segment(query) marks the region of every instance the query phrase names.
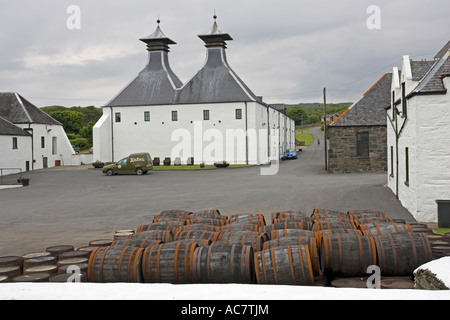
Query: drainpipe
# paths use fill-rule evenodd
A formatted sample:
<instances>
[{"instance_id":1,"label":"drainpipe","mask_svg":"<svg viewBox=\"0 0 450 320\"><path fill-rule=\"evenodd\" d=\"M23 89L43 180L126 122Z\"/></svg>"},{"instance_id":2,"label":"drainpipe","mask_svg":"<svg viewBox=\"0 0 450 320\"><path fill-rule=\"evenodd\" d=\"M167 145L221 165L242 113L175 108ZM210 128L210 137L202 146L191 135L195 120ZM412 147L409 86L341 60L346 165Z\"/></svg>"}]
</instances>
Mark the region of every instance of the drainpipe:
<instances>
[{"instance_id":1,"label":"drainpipe","mask_svg":"<svg viewBox=\"0 0 450 320\"><path fill-rule=\"evenodd\" d=\"M249 155L248 154L248 119L247 106L247 102L243 102L245 103L245 125L246 143L246 165L250 164L249 163L248 158Z\"/></svg>"},{"instance_id":2,"label":"drainpipe","mask_svg":"<svg viewBox=\"0 0 450 320\"><path fill-rule=\"evenodd\" d=\"M111 121L111 161L114 162L114 130L113 128L114 124L114 120L113 115L114 117L113 111L113 107L110 107Z\"/></svg>"}]
</instances>

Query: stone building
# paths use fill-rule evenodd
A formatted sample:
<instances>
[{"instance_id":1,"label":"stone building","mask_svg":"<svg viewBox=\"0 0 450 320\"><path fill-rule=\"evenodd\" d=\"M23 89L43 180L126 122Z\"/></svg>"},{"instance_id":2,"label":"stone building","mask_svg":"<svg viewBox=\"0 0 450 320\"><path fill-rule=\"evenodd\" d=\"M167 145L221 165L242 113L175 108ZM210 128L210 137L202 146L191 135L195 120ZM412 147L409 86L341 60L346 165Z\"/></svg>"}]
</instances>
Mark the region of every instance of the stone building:
<instances>
[{"instance_id":1,"label":"stone building","mask_svg":"<svg viewBox=\"0 0 450 320\"><path fill-rule=\"evenodd\" d=\"M334 173L371 172L385 172L387 169L387 125L385 109L390 103L390 92L392 73L387 73L372 86L363 96L360 100L352 105L339 117L328 126L329 144L329 151L328 168L329 172Z\"/></svg>"}]
</instances>

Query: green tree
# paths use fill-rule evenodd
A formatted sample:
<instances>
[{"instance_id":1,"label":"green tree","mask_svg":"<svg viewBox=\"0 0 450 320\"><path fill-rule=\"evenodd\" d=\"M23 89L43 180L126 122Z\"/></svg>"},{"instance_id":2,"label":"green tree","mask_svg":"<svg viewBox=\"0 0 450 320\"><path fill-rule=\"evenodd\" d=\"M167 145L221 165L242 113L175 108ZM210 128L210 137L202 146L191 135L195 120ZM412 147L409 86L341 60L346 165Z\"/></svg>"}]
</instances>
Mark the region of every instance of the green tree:
<instances>
[{"instance_id":1,"label":"green tree","mask_svg":"<svg viewBox=\"0 0 450 320\"><path fill-rule=\"evenodd\" d=\"M70 110L65 110L61 111L52 111L48 113L48 114L56 120L62 123L62 124L64 128L67 133L72 133L79 134L81 129L83 126L84 116L81 112Z\"/></svg>"}]
</instances>

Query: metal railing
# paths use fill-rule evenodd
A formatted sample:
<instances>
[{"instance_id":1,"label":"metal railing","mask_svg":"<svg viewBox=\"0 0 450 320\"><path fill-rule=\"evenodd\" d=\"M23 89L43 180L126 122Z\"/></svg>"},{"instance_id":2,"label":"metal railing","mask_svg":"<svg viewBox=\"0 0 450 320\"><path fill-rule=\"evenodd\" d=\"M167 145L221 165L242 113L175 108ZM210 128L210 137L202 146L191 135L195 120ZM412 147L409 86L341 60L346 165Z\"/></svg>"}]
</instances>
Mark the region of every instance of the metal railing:
<instances>
[{"instance_id":1,"label":"metal railing","mask_svg":"<svg viewBox=\"0 0 450 320\"><path fill-rule=\"evenodd\" d=\"M23 174L22 173L22 169L20 168L0 168L0 185L3 184L4 171L18 171L17 173ZM13 173L8 173L11 174L15 174Z\"/></svg>"}]
</instances>

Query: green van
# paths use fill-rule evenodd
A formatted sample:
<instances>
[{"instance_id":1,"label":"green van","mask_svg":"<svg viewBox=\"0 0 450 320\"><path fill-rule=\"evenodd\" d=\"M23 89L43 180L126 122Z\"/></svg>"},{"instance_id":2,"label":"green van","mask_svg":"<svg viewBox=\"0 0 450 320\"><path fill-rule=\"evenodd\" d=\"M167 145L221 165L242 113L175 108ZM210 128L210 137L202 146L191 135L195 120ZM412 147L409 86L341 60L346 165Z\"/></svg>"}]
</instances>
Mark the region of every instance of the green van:
<instances>
[{"instance_id":1,"label":"green van","mask_svg":"<svg viewBox=\"0 0 450 320\"><path fill-rule=\"evenodd\" d=\"M128 173L136 173L137 175L141 175L147 173L148 171L153 169L152 159L149 153L134 153L128 157L124 158L113 164L106 165L102 168L102 172L107 175L111 176L115 174Z\"/></svg>"}]
</instances>

